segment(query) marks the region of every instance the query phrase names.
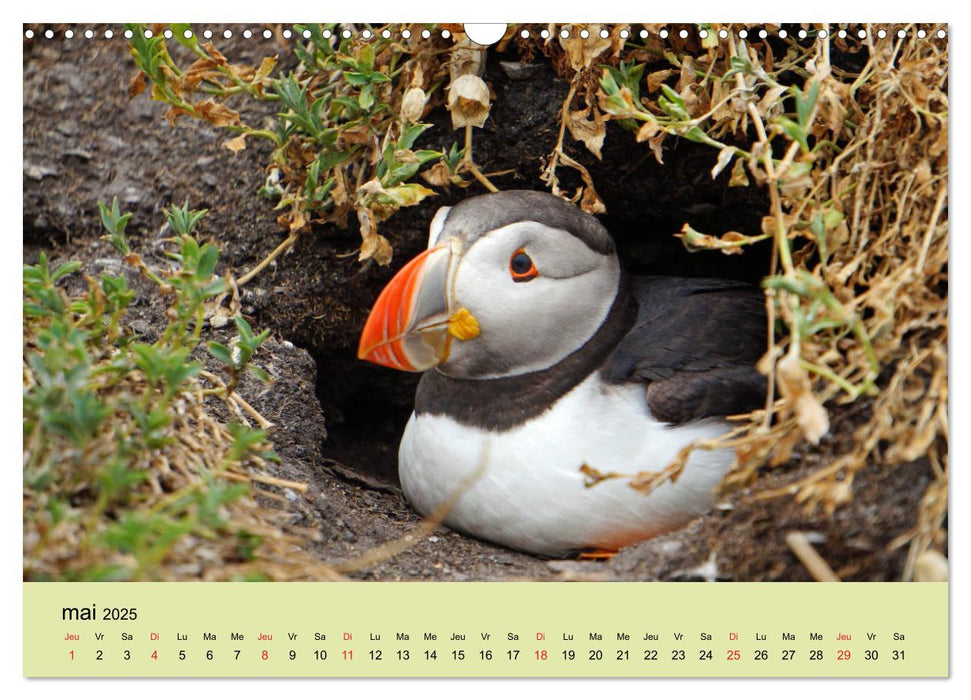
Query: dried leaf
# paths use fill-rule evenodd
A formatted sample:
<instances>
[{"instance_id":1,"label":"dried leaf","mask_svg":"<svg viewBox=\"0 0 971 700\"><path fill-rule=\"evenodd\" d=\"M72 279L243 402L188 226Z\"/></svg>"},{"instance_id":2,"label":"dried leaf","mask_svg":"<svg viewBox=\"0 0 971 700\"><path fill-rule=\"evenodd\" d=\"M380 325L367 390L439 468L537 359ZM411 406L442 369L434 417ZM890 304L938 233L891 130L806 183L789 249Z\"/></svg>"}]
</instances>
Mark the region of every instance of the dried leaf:
<instances>
[{"instance_id":1,"label":"dried leaf","mask_svg":"<svg viewBox=\"0 0 971 700\"><path fill-rule=\"evenodd\" d=\"M697 79L695 71L694 61L689 55L685 55L682 59L681 66L679 73L679 78L675 89L684 97L691 87L697 83Z\"/></svg>"},{"instance_id":2,"label":"dried leaf","mask_svg":"<svg viewBox=\"0 0 971 700\"><path fill-rule=\"evenodd\" d=\"M464 179L459 173L461 170L461 163L460 165L459 172L451 173L445 163L439 161L433 166L421 174L422 178L431 185L441 187L447 188L451 185L455 185L462 188L468 187L473 181Z\"/></svg>"},{"instance_id":3,"label":"dried leaf","mask_svg":"<svg viewBox=\"0 0 971 700\"><path fill-rule=\"evenodd\" d=\"M596 214L601 214L606 212L606 207L591 183L584 188L580 203L580 208L587 213Z\"/></svg>"},{"instance_id":4,"label":"dried leaf","mask_svg":"<svg viewBox=\"0 0 971 700\"><path fill-rule=\"evenodd\" d=\"M240 123L240 118L238 112L222 104L210 100L206 100L195 103L194 108L199 116L212 124L220 127L232 125Z\"/></svg>"},{"instance_id":5,"label":"dried leaf","mask_svg":"<svg viewBox=\"0 0 971 700\"><path fill-rule=\"evenodd\" d=\"M706 111L706 102L703 102L693 88L689 86L680 92L680 96L684 102L684 108L691 117L698 117Z\"/></svg>"},{"instance_id":6,"label":"dried leaf","mask_svg":"<svg viewBox=\"0 0 971 700\"><path fill-rule=\"evenodd\" d=\"M679 233L674 235L681 239L688 251L705 250L719 250L726 255L743 254L743 246L759 240L734 231L730 231L718 237L697 231L686 222Z\"/></svg>"},{"instance_id":7,"label":"dried leaf","mask_svg":"<svg viewBox=\"0 0 971 700\"><path fill-rule=\"evenodd\" d=\"M275 55L271 57L264 57L254 76L256 81L261 81L267 77L268 77L277 64L278 56Z\"/></svg>"},{"instance_id":8,"label":"dried leaf","mask_svg":"<svg viewBox=\"0 0 971 700\"><path fill-rule=\"evenodd\" d=\"M356 191L357 196L359 200L363 200L370 195L383 194L385 191L378 178L373 178L359 186ZM360 219L368 210L359 208L358 213L362 229L362 236L373 229L373 223L368 219Z\"/></svg>"},{"instance_id":9,"label":"dried leaf","mask_svg":"<svg viewBox=\"0 0 971 700\"><path fill-rule=\"evenodd\" d=\"M653 93L660 89L662 83L673 76L678 75L679 71L675 69L665 69L650 73L647 77L648 93Z\"/></svg>"},{"instance_id":10,"label":"dried leaf","mask_svg":"<svg viewBox=\"0 0 971 700\"><path fill-rule=\"evenodd\" d=\"M745 187L749 186L750 182L745 170L745 166L744 161L738 159L732 169L728 187Z\"/></svg>"},{"instance_id":11,"label":"dried leaf","mask_svg":"<svg viewBox=\"0 0 971 700\"><path fill-rule=\"evenodd\" d=\"M395 186L384 190L384 194L394 200L396 204L402 207L411 206L417 204L427 197L435 194L435 192L417 183L409 183Z\"/></svg>"},{"instance_id":12,"label":"dried leaf","mask_svg":"<svg viewBox=\"0 0 971 700\"><path fill-rule=\"evenodd\" d=\"M356 208L361 231L362 243L358 260L362 261L373 258L379 265L388 265L391 261L393 252L389 242L382 236L376 233L376 224L373 213L366 207L360 206ZM374 183L380 188L380 184L376 180L372 180L364 186Z\"/></svg>"},{"instance_id":13,"label":"dried leaf","mask_svg":"<svg viewBox=\"0 0 971 700\"><path fill-rule=\"evenodd\" d=\"M613 45L610 38L601 38L598 27L589 28L587 39L581 38L579 27L572 27L567 38L560 36L559 40L568 57L573 71L579 71L593 66L595 58Z\"/></svg>"},{"instance_id":14,"label":"dried leaf","mask_svg":"<svg viewBox=\"0 0 971 700\"><path fill-rule=\"evenodd\" d=\"M650 120L645 122L639 129L636 135L636 141L640 143L649 140L657 134L661 130L659 124L652 120Z\"/></svg>"},{"instance_id":15,"label":"dried leaf","mask_svg":"<svg viewBox=\"0 0 971 700\"><path fill-rule=\"evenodd\" d=\"M186 111L176 106L172 106L165 112L164 116L171 126L175 126L178 119L181 116L190 114Z\"/></svg>"},{"instance_id":16,"label":"dried leaf","mask_svg":"<svg viewBox=\"0 0 971 700\"><path fill-rule=\"evenodd\" d=\"M716 178L732 160L735 154L733 148L722 148L719 153L717 161L711 172L712 179Z\"/></svg>"},{"instance_id":17,"label":"dried leaf","mask_svg":"<svg viewBox=\"0 0 971 700\"><path fill-rule=\"evenodd\" d=\"M829 429L829 421L827 412L812 392L812 385L806 370L801 366L798 348L794 344L784 358L777 363L776 375L780 393L788 402L806 439L817 445L820 439Z\"/></svg>"},{"instance_id":18,"label":"dried leaf","mask_svg":"<svg viewBox=\"0 0 971 700\"><path fill-rule=\"evenodd\" d=\"M605 213L607 209L596 191L592 178L588 170L581 164L564 153L559 153L559 162L578 171L580 174L585 186L582 190L582 195L580 198L580 208L588 213L595 214Z\"/></svg>"},{"instance_id":19,"label":"dried leaf","mask_svg":"<svg viewBox=\"0 0 971 700\"><path fill-rule=\"evenodd\" d=\"M336 207L341 207L348 202L348 191L346 183L346 176L343 170L339 169L335 172L335 183L330 193Z\"/></svg>"},{"instance_id":20,"label":"dried leaf","mask_svg":"<svg viewBox=\"0 0 971 700\"><path fill-rule=\"evenodd\" d=\"M773 108L777 108L781 109L783 104L780 98L787 92L788 88L784 86L777 86L769 89L756 106L758 112L765 118L769 115Z\"/></svg>"},{"instance_id":21,"label":"dried leaf","mask_svg":"<svg viewBox=\"0 0 971 700\"><path fill-rule=\"evenodd\" d=\"M846 100L840 97L840 93L831 82L827 82L825 87L821 89L817 102L821 114L825 120L827 129L834 135L838 135L842 129L842 126L847 115ZM817 124L813 131L817 136L822 133L818 128L823 125Z\"/></svg>"},{"instance_id":22,"label":"dried leaf","mask_svg":"<svg viewBox=\"0 0 971 700\"><path fill-rule=\"evenodd\" d=\"M581 141L592 154L601 159L601 151L606 133L605 122L598 108L588 106L585 110L569 111L566 124L571 134L576 140ZM592 118L588 118L592 114Z\"/></svg>"},{"instance_id":23,"label":"dried leaf","mask_svg":"<svg viewBox=\"0 0 971 700\"><path fill-rule=\"evenodd\" d=\"M219 65L227 65L227 58L217 50L214 44L210 41L203 46L204 51Z\"/></svg>"},{"instance_id":24,"label":"dried leaf","mask_svg":"<svg viewBox=\"0 0 971 700\"><path fill-rule=\"evenodd\" d=\"M303 229L308 224L308 220L302 211L296 209L291 219L289 225L289 229L292 234Z\"/></svg>"},{"instance_id":25,"label":"dried leaf","mask_svg":"<svg viewBox=\"0 0 971 700\"><path fill-rule=\"evenodd\" d=\"M648 143L653 153L658 164L663 165L663 150L662 145L664 140L667 135L665 131L660 131L648 139Z\"/></svg>"},{"instance_id":26,"label":"dried leaf","mask_svg":"<svg viewBox=\"0 0 971 700\"><path fill-rule=\"evenodd\" d=\"M589 489L603 481L611 479L621 478L623 475L617 472L603 472L585 463L578 469L584 476L584 486Z\"/></svg>"},{"instance_id":27,"label":"dried leaf","mask_svg":"<svg viewBox=\"0 0 971 700\"><path fill-rule=\"evenodd\" d=\"M447 188L451 183L451 176L444 162L439 161L420 175L425 181L434 186Z\"/></svg>"},{"instance_id":28,"label":"dried leaf","mask_svg":"<svg viewBox=\"0 0 971 700\"><path fill-rule=\"evenodd\" d=\"M239 153L240 151L245 149L245 140L246 134L242 133L235 138L225 141L222 145L229 150L235 155Z\"/></svg>"},{"instance_id":29,"label":"dried leaf","mask_svg":"<svg viewBox=\"0 0 971 700\"><path fill-rule=\"evenodd\" d=\"M340 131L340 139L346 144L353 145L360 145L367 144L371 139L371 128L365 124L356 124Z\"/></svg>"},{"instance_id":30,"label":"dried leaf","mask_svg":"<svg viewBox=\"0 0 971 700\"><path fill-rule=\"evenodd\" d=\"M185 72L182 78L182 86L186 89L194 89L205 79L214 79L222 75L216 69L220 64L210 58L201 57L196 60Z\"/></svg>"},{"instance_id":31,"label":"dried leaf","mask_svg":"<svg viewBox=\"0 0 971 700\"><path fill-rule=\"evenodd\" d=\"M146 74L140 70L132 79L129 84L128 92L129 96L129 100L144 92L147 86Z\"/></svg>"},{"instance_id":32,"label":"dried leaf","mask_svg":"<svg viewBox=\"0 0 971 700\"><path fill-rule=\"evenodd\" d=\"M204 319L208 321L210 327L215 329L227 326L241 312L241 303L239 299L238 290L231 275L227 274L227 281L234 292L231 296L228 292L204 303ZM222 305L229 298L228 308Z\"/></svg>"},{"instance_id":33,"label":"dried leaf","mask_svg":"<svg viewBox=\"0 0 971 700\"><path fill-rule=\"evenodd\" d=\"M363 261L369 259L373 259L379 265L386 266L391 262L393 253L391 245L384 236L374 233L363 240L358 260Z\"/></svg>"}]
</instances>

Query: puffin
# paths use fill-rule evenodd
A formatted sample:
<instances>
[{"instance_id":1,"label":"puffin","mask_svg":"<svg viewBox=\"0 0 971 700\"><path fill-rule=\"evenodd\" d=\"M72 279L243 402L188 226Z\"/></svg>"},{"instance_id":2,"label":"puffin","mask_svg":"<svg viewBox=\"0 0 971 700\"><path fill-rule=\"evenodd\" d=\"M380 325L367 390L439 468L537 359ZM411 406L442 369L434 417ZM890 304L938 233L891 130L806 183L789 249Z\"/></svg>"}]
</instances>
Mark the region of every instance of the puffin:
<instances>
[{"instance_id":1,"label":"puffin","mask_svg":"<svg viewBox=\"0 0 971 700\"><path fill-rule=\"evenodd\" d=\"M760 289L742 282L720 279L631 276L622 272L613 238L597 219L557 196L537 191L503 191L469 198L437 211L430 225L427 249L403 266L380 293L362 330L358 357L397 370L423 373L398 453L400 482L406 499L422 516L441 517L444 524L469 536L548 558L612 555L624 546L681 528L713 507L713 492L734 462L730 449L692 450L677 480L668 480L647 494L630 486L633 474L662 471L695 441L716 438L729 430L726 416L748 412L764 404L767 380L754 367L766 349L765 297Z\"/></svg>"}]
</instances>

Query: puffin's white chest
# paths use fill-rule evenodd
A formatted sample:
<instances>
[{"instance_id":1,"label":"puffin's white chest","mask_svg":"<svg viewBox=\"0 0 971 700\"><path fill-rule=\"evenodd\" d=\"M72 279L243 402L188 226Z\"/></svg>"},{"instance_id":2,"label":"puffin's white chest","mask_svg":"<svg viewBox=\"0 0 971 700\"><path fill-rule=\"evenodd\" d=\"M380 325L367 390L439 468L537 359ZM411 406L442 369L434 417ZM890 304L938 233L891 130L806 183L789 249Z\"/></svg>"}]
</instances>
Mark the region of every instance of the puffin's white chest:
<instances>
[{"instance_id":1,"label":"puffin's white chest","mask_svg":"<svg viewBox=\"0 0 971 700\"><path fill-rule=\"evenodd\" d=\"M585 464L602 473L615 472L626 474L664 469L675 457L679 450L696 439L716 437L727 429L723 421L710 420L672 428L651 418L642 385L603 385L595 373L560 399L552 409L514 429L499 433L462 425L445 416L412 414L399 449L399 472L405 495L420 513L428 515L461 492L445 520L448 525L473 536L537 554L561 556L586 547L611 549L679 527L711 507L712 491L733 461L730 450L694 450L684 472L675 484L665 483L648 496L629 487L627 479L609 479L587 488L580 468Z\"/></svg>"}]
</instances>

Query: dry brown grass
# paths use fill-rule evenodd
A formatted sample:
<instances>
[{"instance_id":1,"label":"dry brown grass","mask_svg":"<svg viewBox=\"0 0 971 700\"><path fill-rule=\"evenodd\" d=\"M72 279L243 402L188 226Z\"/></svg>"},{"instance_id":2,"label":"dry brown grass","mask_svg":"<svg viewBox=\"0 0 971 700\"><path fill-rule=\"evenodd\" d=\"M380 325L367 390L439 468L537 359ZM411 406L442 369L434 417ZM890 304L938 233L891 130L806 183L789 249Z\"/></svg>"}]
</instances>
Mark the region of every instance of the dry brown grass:
<instances>
[{"instance_id":1,"label":"dry brown grass","mask_svg":"<svg viewBox=\"0 0 971 700\"><path fill-rule=\"evenodd\" d=\"M711 25L708 40L700 40L694 27L687 39L660 40L655 26L646 41L612 47L573 75L574 88L585 86L585 110L601 108L606 118L626 120L660 159L663 140L680 136L711 145L718 155L715 171L731 166L733 183L753 180L768 189L771 209L759 237L732 232L716 238L685 227L681 236L688 247L740 254L757 240L772 239L774 253L766 281L769 351L760 364L771 386L765 409L741 418L737 429L726 439L699 447L734 446L739 461L724 486L754 485L757 491L760 471L788 463L797 445L807 443L823 465L783 489L761 492L761 499L792 495L809 509L821 508L828 513L853 499L853 476L868 463L887 468L925 458L934 478L921 502L915 504L917 526L891 546L911 545L904 579L912 579L916 560L926 549L945 547L947 502L947 288L948 60L946 39L937 38L938 26L923 27L927 38L918 38L917 27L848 26L846 39L831 35L839 28L804 25L810 37L799 41L790 26L784 52L749 29L747 41L740 38L741 26ZM647 74L638 99L617 79L618 87L603 83L595 96L583 74L606 60L647 63ZM845 433L814 447L830 430L830 416L846 415L851 404L857 417ZM679 473L683 459L662 475L642 475L639 481L648 489ZM729 32L726 39L712 39L720 29ZM563 114L580 114L574 105Z\"/></svg>"}]
</instances>

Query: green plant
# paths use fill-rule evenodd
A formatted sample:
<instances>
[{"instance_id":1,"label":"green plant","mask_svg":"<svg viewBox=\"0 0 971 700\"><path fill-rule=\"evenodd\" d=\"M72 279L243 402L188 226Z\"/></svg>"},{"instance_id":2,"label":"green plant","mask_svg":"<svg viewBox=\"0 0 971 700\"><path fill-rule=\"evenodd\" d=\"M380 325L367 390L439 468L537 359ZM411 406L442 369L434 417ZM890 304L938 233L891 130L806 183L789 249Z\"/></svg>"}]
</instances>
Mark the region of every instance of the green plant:
<instances>
[{"instance_id":1,"label":"green plant","mask_svg":"<svg viewBox=\"0 0 971 700\"><path fill-rule=\"evenodd\" d=\"M821 136L824 130L813 127L819 115L823 69L812 74L803 67L810 59L825 60L814 52L819 46L803 46L792 36L786 60L767 71L744 39L729 43L727 69L719 71L714 62L702 71L691 58L664 52L664 59L677 70L659 71L654 101L640 96L646 65L621 62L617 67L603 66L598 100L605 114L649 143L660 163L663 138L673 135L713 147L719 154L710 174L715 178L736 159L732 182L747 180L745 170L769 189L772 215L766 218L761 236L730 232L721 238L700 233L686 223L679 236L690 250L720 250L725 254L740 253L744 247L771 238L783 269L766 277L764 287L775 291L776 306L790 328L789 343L798 357L800 342L825 332L837 339L852 332L864 348L869 370L851 381L808 361L801 368L827 377L852 397L873 393L880 366L860 316L840 302L823 275L798 268L793 264L793 238L802 235L814 242L826 259L831 251L826 232L835 232L843 222L843 214L834 203L814 211L811 220L802 220L784 211L783 197L793 200L792 211L808 211L814 168L824 169L842 149L832 139L854 137L852 125L839 125L830 140ZM744 148L726 140L748 124L752 124L756 135ZM807 433L815 442L826 429L820 420ZM661 80L670 73L681 74L677 90ZM795 73L804 85L779 82L785 73Z\"/></svg>"},{"instance_id":2,"label":"green plant","mask_svg":"<svg viewBox=\"0 0 971 700\"><path fill-rule=\"evenodd\" d=\"M262 368L249 364L254 353L270 334L268 329L257 335L254 334L248 322L240 316L235 316L235 322L239 333L239 337L232 350L223 344L213 341L208 344L208 348L211 355L221 362L231 378L227 390L232 393L238 382L239 373L245 370L258 379L265 382L269 382L269 375Z\"/></svg>"},{"instance_id":3,"label":"green plant","mask_svg":"<svg viewBox=\"0 0 971 700\"><path fill-rule=\"evenodd\" d=\"M419 121L427 103L442 84L441 40L406 40L369 25L370 38L344 38L334 25L296 25L294 30L305 39L293 42L298 65L292 72L275 75L277 57L266 57L257 68L231 64L211 43L201 44L188 24L172 24L173 37L196 58L190 66L180 66L169 52L166 40L157 33L147 38L145 25L131 24L130 54L140 71L131 85L132 97L151 85L151 97L170 105L166 116L173 125L182 117L198 118L237 134L224 145L235 153L245 148L247 138L264 138L274 145L267 180L260 192L279 200L280 222L291 234L263 263L237 281L243 285L294 242L314 222L344 225L352 211L361 225L361 260L372 259L382 265L391 261L392 245L377 232L377 225L401 208L416 205L435 192L416 181L423 166L430 182L467 185L457 170L456 147L450 152L415 148L416 139L430 126ZM230 103L238 96L279 105L272 128L252 128Z\"/></svg>"},{"instance_id":4,"label":"green plant","mask_svg":"<svg viewBox=\"0 0 971 700\"><path fill-rule=\"evenodd\" d=\"M124 275L85 279L85 290L69 296L63 282L80 271L80 264L71 261L52 270L45 254L23 270L24 358L24 571L27 579L138 579L167 577L165 562L190 558L194 542L224 543L231 559L246 551L251 559L260 535L234 524L250 490L247 473L274 458L265 431L237 423L226 425L208 413L205 396L216 395L232 406L237 399L229 388L204 389L200 382L203 367L193 357L200 339L205 303L226 290L225 281L214 276L219 252L213 244L200 245L191 232L206 212L174 207L164 212L173 236L168 254L176 264L169 270L153 270L130 248L125 229L132 215L119 213L117 199L110 206L100 205L107 238L133 268L153 281L168 303L167 324L154 342L138 341L123 323L135 297ZM232 370L247 368L259 375L250 360L268 333L254 334L246 320L236 317L241 336Z\"/></svg>"}]
</instances>

